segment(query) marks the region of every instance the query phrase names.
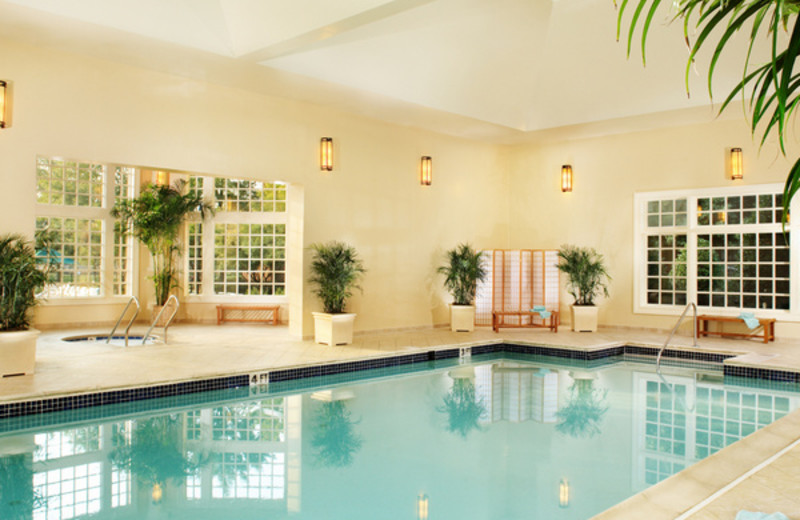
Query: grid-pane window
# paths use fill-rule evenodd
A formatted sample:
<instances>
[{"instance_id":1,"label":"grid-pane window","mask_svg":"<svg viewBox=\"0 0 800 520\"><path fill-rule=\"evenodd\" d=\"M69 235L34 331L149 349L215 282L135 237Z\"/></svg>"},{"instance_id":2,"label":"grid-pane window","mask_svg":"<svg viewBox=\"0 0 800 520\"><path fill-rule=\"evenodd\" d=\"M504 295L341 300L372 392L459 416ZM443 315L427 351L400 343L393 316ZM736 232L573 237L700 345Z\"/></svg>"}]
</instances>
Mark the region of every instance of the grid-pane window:
<instances>
[{"instance_id":1,"label":"grid-pane window","mask_svg":"<svg viewBox=\"0 0 800 520\"><path fill-rule=\"evenodd\" d=\"M697 198L698 206L698 215L697 220L698 226L716 226L748 224L764 224L781 223L783 215L783 193L735 195L712 197L701 197Z\"/></svg>"},{"instance_id":2,"label":"grid-pane window","mask_svg":"<svg viewBox=\"0 0 800 520\"><path fill-rule=\"evenodd\" d=\"M57 266L49 272L47 285L44 292L44 297L97 297L103 295L103 250L104 222L100 219L91 219L56 217L36 217L37 236L47 235L44 247L37 247L37 255L41 261Z\"/></svg>"},{"instance_id":3,"label":"grid-pane window","mask_svg":"<svg viewBox=\"0 0 800 520\"><path fill-rule=\"evenodd\" d=\"M37 157L37 202L45 204L69 206L101 208L104 204L104 193L105 165L87 162L70 161L61 159Z\"/></svg>"},{"instance_id":4,"label":"grid-pane window","mask_svg":"<svg viewBox=\"0 0 800 520\"><path fill-rule=\"evenodd\" d=\"M651 304L680 305L685 305L687 300L687 272L686 268L687 256L687 238L685 234L663 234L647 236L647 302Z\"/></svg>"},{"instance_id":5,"label":"grid-pane window","mask_svg":"<svg viewBox=\"0 0 800 520\"><path fill-rule=\"evenodd\" d=\"M229 178L192 176L188 182L190 192L200 194L215 205L216 213L205 220L189 222L185 229L185 248L184 277L187 294L208 297L220 296L225 297L282 299L286 294L287 185L283 183Z\"/></svg>"},{"instance_id":6,"label":"grid-pane window","mask_svg":"<svg viewBox=\"0 0 800 520\"><path fill-rule=\"evenodd\" d=\"M675 199L652 200L647 203L647 227L682 227L687 225L687 198Z\"/></svg>"},{"instance_id":7,"label":"grid-pane window","mask_svg":"<svg viewBox=\"0 0 800 520\"><path fill-rule=\"evenodd\" d=\"M285 498L286 473L285 453L249 453L239 452L231 453L212 453L212 498L224 498L278 500Z\"/></svg>"},{"instance_id":8,"label":"grid-pane window","mask_svg":"<svg viewBox=\"0 0 800 520\"><path fill-rule=\"evenodd\" d=\"M88 464L84 464L34 473L34 495L42 497L42 506L33 511L33 520L48 520L55 518L62 520L85 516L99 512L101 508L101 465L98 461Z\"/></svg>"},{"instance_id":9,"label":"grid-pane window","mask_svg":"<svg viewBox=\"0 0 800 520\"><path fill-rule=\"evenodd\" d=\"M204 194L205 178L198 176L190 176L188 182L187 186L189 194L193 196L198 195L203 196Z\"/></svg>"},{"instance_id":10,"label":"grid-pane window","mask_svg":"<svg viewBox=\"0 0 800 520\"><path fill-rule=\"evenodd\" d=\"M286 224L230 224L214 224L214 293L232 295L285 295L286 257Z\"/></svg>"},{"instance_id":11,"label":"grid-pane window","mask_svg":"<svg viewBox=\"0 0 800 520\"><path fill-rule=\"evenodd\" d=\"M114 234L113 286L113 295L128 295L131 291L130 279L132 262L132 250L129 235L122 233L115 229Z\"/></svg>"},{"instance_id":12,"label":"grid-pane window","mask_svg":"<svg viewBox=\"0 0 800 520\"><path fill-rule=\"evenodd\" d=\"M112 290L114 295L131 295L131 287L130 280L132 269L132 256L133 252L132 243L132 237L130 233L123 233L115 225L113 235L114 245L113 256L113 273ZM115 199L133 199L133 193L136 169L132 167L116 166L113 168L114 174L114 191Z\"/></svg>"},{"instance_id":13,"label":"grid-pane window","mask_svg":"<svg viewBox=\"0 0 800 520\"><path fill-rule=\"evenodd\" d=\"M133 197L138 172L135 167L54 158L36 157L37 202L36 213L36 253L40 262L50 264L49 281L42 295L45 299L72 298L98 298L108 296L123 296L132 294L133 249L131 237L121 234L110 212L116 200Z\"/></svg>"},{"instance_id":14,"label":"grid-pane window","mask_svg":"<svg viewBox=\"0 0 800 520\"><path fill-rule=\"evenodd\" d=\"M703 310L724 311L735 316L744 311L792 311L790 223L784 228L782 186L766 185L639 194L635 196L637 245L636 279L637 293L635 307L642 312L650 308L659 311L669 308L680 309L692 301Z\"/></svg>"},{"instance_id":15,"label":"grid-pane window","mask_svg":"<svg viewBox=\"0 0 800 520\"><path fill-rule=\"evenodd\" d=\"M187 264L187 270L186 274L187 280L187 284L186 289L188 294L193 294L197 295L202 294L203 268L203 223L199 222L190 222L187 226L186 248Z\"/></svg>"},{"instance_id":16,"label":"grid-pane window","mask_svg":"<svg viewBox=\"0 0 800 520\"><path fill-rule=\"evenodd\" d=\"M244 212L286 212L286 185L281 183L275 183L247 180L224 178L214 178L214 198L216 207L221 211Z\"/></svg>"},{"instance_id":17,"label":"grid-pane window","mask_svg":"<svg viewBox=\"0 0 800 520\"><path fill-rule=\"evenodd\" d=\"M779 232L762 233L728 233L698 234L697 239L697 287L698 305L703 306L751 309L789 309L790 299L790 263L789 236Z\"/></svg>"},{"instance_id":18,"label":"grid-pane window","mask_svg":"<svg viewBox=\"0 0 800 520\"><path fill-rule=\"evenodd\" d=\"M261 441L274 441L279 442L285 440L285 411L283 397L265 400L242 403L214 408L212 412L212 434L213 440Z\"/></svg>"}]
</instances>

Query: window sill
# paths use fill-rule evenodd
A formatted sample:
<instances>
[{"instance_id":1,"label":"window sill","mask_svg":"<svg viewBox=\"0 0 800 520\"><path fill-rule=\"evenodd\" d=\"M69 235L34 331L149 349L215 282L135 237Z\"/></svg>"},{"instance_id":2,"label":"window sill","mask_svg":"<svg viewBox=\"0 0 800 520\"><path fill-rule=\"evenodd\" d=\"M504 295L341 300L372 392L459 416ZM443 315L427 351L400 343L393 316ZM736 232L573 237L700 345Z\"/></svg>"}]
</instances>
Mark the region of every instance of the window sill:
<instances>
[{"instance_id":1,"label":"window sill","mask_svg":"<svg viewBox=\"0 0 800 520\"><path fill-rule=\"evenodd\" d=\"M800 315L794 314L787 310L751 309L734 310L711 307L697 307L697 315L707 314L711 315L737 317L743 312L751 313L760 318L774 318L780 321L789 322L800 322ZM634 310L634 314L644 315L679 316L683 311L684 306L679 308L671 307L640 307Z\"/></svg>"},{"instance_id":2,"label":"window sill","mask_svg":"<svg viewBox=\"0 0 800 520\"><path fill-rule=\"evenodd\" d=\"M182 303L190 304L221 304L225 303L236 304L246 304L271 303L288 305L289 301L288 296L284 295L260 296L254 296L250 295L244 296L231 296L216 295L212 296L183 296Z\"/></svg>"},{"instance_id":3,"label":"window sill","mask_svg":"<svg viewBox=\"0 0 800 520\"><path fill-rule=\"evenodd\" d=\"M45 307L64 306L89 305L106 305L125 304L130 300L131 296L117 296L113 297L105 297L63 298L49 298L45 300L40 300L38 304Z\"/></svg>"}]
</instances>

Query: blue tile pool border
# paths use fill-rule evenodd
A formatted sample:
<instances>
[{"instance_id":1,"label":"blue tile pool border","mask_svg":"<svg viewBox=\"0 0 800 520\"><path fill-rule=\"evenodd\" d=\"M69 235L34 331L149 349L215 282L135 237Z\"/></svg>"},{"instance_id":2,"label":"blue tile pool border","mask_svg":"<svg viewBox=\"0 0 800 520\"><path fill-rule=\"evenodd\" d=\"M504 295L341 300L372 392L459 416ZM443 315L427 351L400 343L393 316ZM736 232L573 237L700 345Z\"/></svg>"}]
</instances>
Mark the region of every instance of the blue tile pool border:
<instances>
[{"instance_id":1,"label":"blue tile pool border","mask_svg":"<svg viewBox=\"0 0 800 520\"><path fill-rule=\"evenodd\" d=\"M552 357L579 362L591 362L619 356L637 356L656 357L660 348L628 345L587 351L504 342L490 344L448 348L363 360L324 364L288 369L268 370L270 384L370 370L412 365L448 359L457 359L465 352L476 356L486 354L535 355ZM125 389L6 403L0 403L0 420L17 417L88 408L102 405L127 403L138 401L250 386L249 376L245 374ZM743 377L786 383L800 383L800 373L787 371L724 365L725 360L735 356L726 354L667 349L662 357L670 360L714 363L722 365L724 376Z\"/></svg>"}]
</instances>

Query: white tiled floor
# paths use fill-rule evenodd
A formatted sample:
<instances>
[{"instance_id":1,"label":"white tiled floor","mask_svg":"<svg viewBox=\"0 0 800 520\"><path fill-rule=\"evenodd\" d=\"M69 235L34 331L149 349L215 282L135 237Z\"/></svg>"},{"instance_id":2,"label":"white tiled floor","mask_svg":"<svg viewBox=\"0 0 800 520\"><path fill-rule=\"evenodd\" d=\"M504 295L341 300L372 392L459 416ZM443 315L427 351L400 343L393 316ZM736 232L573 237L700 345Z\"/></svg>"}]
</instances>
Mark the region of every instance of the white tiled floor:
<instances>
[{"instance_id":1,"label":"white tiled floor","mask_svg":"<svg viewBox=\"0 0 800 520\"><path fill-rule=\"evenodd\" d=\"M611 329L589 334L562 330L555 334L543 329L522 329L493 332L486 327L471 333L451 333L447 328L357 335L352 345L333 347L289 339L286 328L260 325L244 326L177 325L170 328L169 344L123 347L107 345L101 342L69 343L61 341L63 337L96 331L66 330L45 332L38 341L36 375L0 379L0 402L23 400L211 377L381 356L395 353L457 345L468 345L507 340L584 350L592 350L618 345L662 346L666 333ZM660 519L689 518L694 520L733 519L738 510L781 511L792 519L800 520L800 412L795 412L755 434L729 447L598 516L603 519ZM702 338L701 350L737 354L729 363L800 372L800 342L780 340L769 344L753 341ZM692 338L680 336L673 341L674 346L690 347ZM753 473L737 482L748 471Z\"/></svg>"}]
</instances>

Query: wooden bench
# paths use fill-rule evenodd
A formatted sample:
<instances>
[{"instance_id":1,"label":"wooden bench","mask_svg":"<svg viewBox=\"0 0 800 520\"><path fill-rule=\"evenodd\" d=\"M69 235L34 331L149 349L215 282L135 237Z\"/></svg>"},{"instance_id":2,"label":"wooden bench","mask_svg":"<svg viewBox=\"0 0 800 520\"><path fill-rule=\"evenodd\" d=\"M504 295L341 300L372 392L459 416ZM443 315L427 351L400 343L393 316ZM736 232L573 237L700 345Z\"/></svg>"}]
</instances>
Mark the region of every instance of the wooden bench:
<instances>
[{"instance_id":1,"label":"wooden bench","mask_svg":"<svg viewBox=\"0 0 800 520\"><path fill-rule=\"evenodd\" d=\"M254 304L250 305L242 304L220 304L216 306L217 314L217 323L218 325L226 321L237 322L243 322L260 321L267 322L271 321L272 325L278 325L280 305L262 305ZM241 316L236 318L226 317L225 311L240 311ZM257 315L248 317L248 315L256 314Z\"/></svg>"},{"instance_id":2,"label":"wooden bench","mask_svg":"<svg viewBox=\"0 0 800 520\"><path fill-rule=\"evenodd\" d=\"M541 318L538 312L530 311L492 311L492 327L495 332L499 332L500 327L509 328L545 328L549 329L553 332L558 332L558 327L559 317L557 311L552 311L550 317L542 320L544 322L540 324L533 322L534 318ZM517 317L520 323L505 323L505 317ZM523 323L527 317L529 323Z\"/></svg>"},{"instance_id":3,"label":"wooden bench","mask_svg":"<svg viewBox=\"0 0 800 520\"><path fill-rule=\"evenodd\" d=\"M733 322L744 323L744 320L738 317L726 316L701 315L697 317L697 328L699 336L717 335L723 337L758 337L758 334L750 334L730 332L724 332L720 330L714 331L708 331L708 325L710 321L723 323L728 322ZM763 327L763 339L764 343L775 340L774 326L776 321L774 318L757 318L761 327Z\"/></svg>"}]
</instances>

